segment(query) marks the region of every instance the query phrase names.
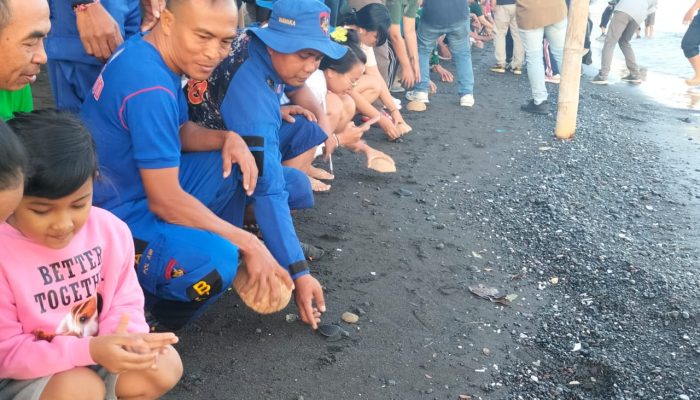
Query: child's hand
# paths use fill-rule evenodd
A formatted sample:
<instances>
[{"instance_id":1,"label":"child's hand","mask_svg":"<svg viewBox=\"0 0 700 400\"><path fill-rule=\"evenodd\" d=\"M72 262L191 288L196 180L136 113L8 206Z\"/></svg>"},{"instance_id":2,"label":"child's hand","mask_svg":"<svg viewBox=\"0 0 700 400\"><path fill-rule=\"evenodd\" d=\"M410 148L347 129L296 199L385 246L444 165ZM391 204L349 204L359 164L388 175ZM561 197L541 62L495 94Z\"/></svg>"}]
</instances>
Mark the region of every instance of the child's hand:
<instances>
[{"instance_id":1,"label":"child's hand","mask_svg":"<svg viewBox=\"0 0 700 400\"><path fill-rule=\"evenodd\" d=\"M131 370L156 369L158 355L167 353L171 344L177 343L179 339L172 333L149 333L143 334L127 332L129 318L126 314L121 317L120 322L114 334L95 337L90 342L90 354L94 361L112 373L118 373Z\"/></svg>"},{"instance_id":2,"label":"child's hand","mask_svg":"<svg viewBox=\"0 0 700 400\"><path fill-rule=\"evenodd\" d=\"M165 354L171 345L177 343L180 339L173 333L158 333L136 334L129 334L127 330L128 326L129 317L127 314L123 314L120 319L120 322L114 334L135 337L140 337L144 341L139 347L131 346L127 346L124 348L128 351L139 354L150 354L154 353Z\"/></svg>"},{"instance_id":3,"label":"child's hand","mask_svg":"<svg viewBox=\"0 0 700 400\"><path fill-rule=\"evenodd\" d=\"M127 350L127 348L140 349L145 349L149 347L144 339L136 335L129 335L115 334L111 335L93 337L90 341L90 354L93 360L111 373L116 374L126 371L135 370L143 370L155 367L158 354L158 351L151 351L144 354Z\"/></svg>"}]
</instances>

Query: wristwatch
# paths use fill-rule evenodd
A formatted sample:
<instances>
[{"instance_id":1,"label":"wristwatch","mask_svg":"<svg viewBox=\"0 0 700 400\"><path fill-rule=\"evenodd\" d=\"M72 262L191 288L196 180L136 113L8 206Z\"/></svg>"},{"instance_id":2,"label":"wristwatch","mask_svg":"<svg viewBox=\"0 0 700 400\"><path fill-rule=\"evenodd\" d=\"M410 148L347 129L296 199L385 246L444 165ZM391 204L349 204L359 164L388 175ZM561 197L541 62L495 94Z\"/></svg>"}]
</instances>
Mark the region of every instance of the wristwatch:
<instances>
[{"instance_id":1,"label":"wristwatch","mask_svg":"<svg viewBox=\"0 0 700 400\"><path fill-rule=\"evenodd\" d=\"M71 2L71 7L74 11L79 10L83 10L88 6L100 1L96 0L75 0Z\"/></svg>"}]
</instances>

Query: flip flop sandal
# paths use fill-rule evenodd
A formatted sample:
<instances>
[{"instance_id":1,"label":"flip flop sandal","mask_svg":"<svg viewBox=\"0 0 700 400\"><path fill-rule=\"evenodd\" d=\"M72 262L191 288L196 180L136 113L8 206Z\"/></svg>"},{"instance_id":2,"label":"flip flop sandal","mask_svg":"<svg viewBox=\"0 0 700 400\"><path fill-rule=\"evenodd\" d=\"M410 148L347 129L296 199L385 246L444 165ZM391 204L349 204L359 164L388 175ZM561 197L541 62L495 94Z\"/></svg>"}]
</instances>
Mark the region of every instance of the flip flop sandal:
<instances>
[{"instance_id":1,"label":"flip flop sandal","mask_svg":"<svg viewBox=\"0 0 700 400\"><path fill-rule=\"evenodd\" d=\"M376 155L369 159L368 162L367 167L378 172L383 173L392 173L396 172L396 167L394 162L392 158L385 154L380 152L381 153Z\"/></svg>"},{"instance_id":2,"label":"flip flop sandal","mask_svg":"<svg viewBox=\"0 0 700 400\"><path fill-rule=\"evenodd\" d=\"M303 253L305 257L308 261L312 261L317 260L321 258L325 255L325 251L322 249L306 243L300 241L300 245L302 249Z\"/></svg>"}]
</instances>

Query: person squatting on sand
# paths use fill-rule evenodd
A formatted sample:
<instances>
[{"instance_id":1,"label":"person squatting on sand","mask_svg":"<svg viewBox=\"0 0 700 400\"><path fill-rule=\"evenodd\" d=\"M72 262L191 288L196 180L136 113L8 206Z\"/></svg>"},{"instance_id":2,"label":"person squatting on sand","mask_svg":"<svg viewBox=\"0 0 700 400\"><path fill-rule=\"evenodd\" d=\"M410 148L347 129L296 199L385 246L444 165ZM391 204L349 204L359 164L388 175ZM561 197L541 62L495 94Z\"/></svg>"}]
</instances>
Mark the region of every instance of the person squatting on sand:
<instances>
[{"instance_id":1,"label":"person squatting on sand","mask_svg":"<svg viewBox=\"0 0 700 400\"><path fill-rule=\"evenodd\" d=\"M183 370L179 355L172 346L178 339L173 333L150 333L143 313L144 299L133 267L134 257L133 241L126 225L107 211L92 206L93 183L97 175L97 161L91 135L74 116L49 110L43 110L30 114L22 114L10 122L28 152L28 172L22 200L6 224L0 225L0 264L2 297L0 310L0 398L42 399L155 399L167 392L179 381Z\"/></svg>"},{"instance_id":2,"label":"person squatting on sand","mask_svg":"<svg viewBox=\"0 0 700 400\"><path fill-rule=\"evenodd\" d=\"M106 208L128 224L140 248L137 272L146 298L146 308L158 324L167 329L178 329L198 316L230 286L236 274L240 251L251 280L243 292L254 290L258 301L268 297L275 303L280 299L279 279L289 288L294 287L289 271L280 266L267 249L255 236L241 229L246 197L254 193L260 169L244 140L235 132L204 128L188 120L187 102L180 83L183 74L195 79L206 80L227 53L234 38L237 19L236 5L226 0L178 0L169 2L158 23L150 32L137 34L127 41L107 63L82 107L81 116L95 138L103 179L95 187L95 203ZM133 74L135 70L150 71L146 74ZM307 317L306 322L313 325L314 319Z\"/></svg>"}]
</instances>

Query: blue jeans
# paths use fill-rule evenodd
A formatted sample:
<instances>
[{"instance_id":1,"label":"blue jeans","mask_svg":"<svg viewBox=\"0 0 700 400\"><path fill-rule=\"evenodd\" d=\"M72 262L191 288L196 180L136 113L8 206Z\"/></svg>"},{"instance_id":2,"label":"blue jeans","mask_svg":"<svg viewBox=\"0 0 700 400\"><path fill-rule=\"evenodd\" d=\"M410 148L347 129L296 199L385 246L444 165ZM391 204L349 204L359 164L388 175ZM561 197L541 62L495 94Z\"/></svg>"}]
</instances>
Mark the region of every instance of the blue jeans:
<instances>
[{"instance_id":1,"label":"blue jeans","mask_svg":"<svg viewBox=\"0 0 700 400\"><path fill-rule=\"evenodd\" d=\"M563 51L567 26L567 20L565 19L557 23L536 29L528 30L520 29L520 35L524 47L527 66L527 73L532 93L532 97L537 105L548 99L548 93L545 84L545 69L543 59L543 39L546 37L549 43L552 54L558 66L562 66Z\"/></svg>"},{"instance_id":2,"label":"blue jeans","mask_svg":"<svg viewBox=\"0 0 700 400\"><path fill-rule=\"evenodd\" d=\"M421 80L415 87L415 91L428 92L430 77L429 61L437 40L441 35L446 34L449 42L449 46L456 64L456 71L458 88L460 97L464 95L473 93L474 79L469 38L469 21L465 20L445 27L435 27L428 24L422 19L417 30L419 61Z\"/></svg>"}]
</instances>

